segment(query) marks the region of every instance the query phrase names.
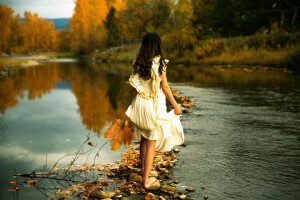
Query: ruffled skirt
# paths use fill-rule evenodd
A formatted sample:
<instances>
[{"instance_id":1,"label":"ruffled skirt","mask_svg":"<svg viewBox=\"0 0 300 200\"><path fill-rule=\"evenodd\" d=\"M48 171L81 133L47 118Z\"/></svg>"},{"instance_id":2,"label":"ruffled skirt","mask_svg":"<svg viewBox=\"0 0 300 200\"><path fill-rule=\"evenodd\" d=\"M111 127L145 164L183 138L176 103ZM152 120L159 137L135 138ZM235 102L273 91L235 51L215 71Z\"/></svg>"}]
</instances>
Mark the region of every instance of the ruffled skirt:
<instances>
[{"instance_id":1,"label":"ruffled skirt","mask_svg":"<svg viewBox=\"0 0 300 200\"><path fill-rule=\"evenodd\" d=\"M180 115L176 115L172 109L169 113L166 110L166 98L164 94L160 88L158 95L158 100L157 113L155 112L153 104L153 99L147 99L143 97L137 93L131 104L125 113L128 117L134 124L134 136L136 141L141 142L141 136L149 140L156 140L155 151L161 152L170 151L174 146L183 144L184 140L184 135L182 126L180 120Z\"/></svg>"}]
</instances>

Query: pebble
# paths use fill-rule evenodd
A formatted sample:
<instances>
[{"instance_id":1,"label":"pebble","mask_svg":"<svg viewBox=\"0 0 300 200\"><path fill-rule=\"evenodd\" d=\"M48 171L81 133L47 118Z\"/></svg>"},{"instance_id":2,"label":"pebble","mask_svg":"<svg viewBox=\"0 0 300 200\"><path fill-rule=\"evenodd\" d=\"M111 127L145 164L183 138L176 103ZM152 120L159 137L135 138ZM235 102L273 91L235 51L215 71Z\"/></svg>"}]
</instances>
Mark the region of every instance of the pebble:
<instances>
[{"instance_id":1,"label":"pebble","mask_svg":"<svg viewBox=\"0 0 300 200\"><path fill-rule=\"evenodd\" d=\"M201 189L205 189L204 185L203 187L202 185Z\"/></svg>"},{"instance_id":2,"label":"pebble","mask_svg":"<svg viewBox=\"0 0 300 200\"><path fill-rule=\"evenodd\" d=\"M178 184L181 183L177 180L174 180L173 182L174 184Z\"/></svg>"},{"instance_id":3,"label":"pebble","mask_svg":"<svg viewBox=\"0 0 300 200\"><path fill-rule=\"evenodd\" d=\"M149 187L148 190L158 190L160 187L161 186L159 181L157 181Z\"/></svg>"},{"instance_id":4,"label":"pebble","mask_svg":"<svg viewBox=\"0 0 300 200\"><path fill-rule=\"evenodd\" d=\"M173 149L174 153L179 153L181 151L178 149L174 149L174 151Z\"/></svg>"},{"instance_id":5,"label":"pebble","mask_svg":"<svg viewBox=\"0 0 300 200\"><path fill-rule=\"evenodd\" d=\"M129 177L130 182L131 181L136 181L134 182L141 181L142 180L142 176L139 175L135 173L131 173Z\"/></svg>"},{"instance_id":6,"label":"pebble","mask_svg":"<svg viewBox=\"0 0 300 200\"><path fill-rule=\"evenodd\" d=\"M167 193L171 195L173 195L177 194L177 189L174 187L167 185L161 185L160 190L161 191Z\"/></svg>"},{"instance_id":7,"label":"pebble","mask_svg":"<svg viewBox=\"0 0 300 200\"><path fill-rule=\"evenodd\" d=\"M184 143L179 146L181 146L186 147L187 145L188 144Z\"/></svg>"},{"instance_id":8,"label":"pebble","mask_svg":"<svg viewBox=\"0 0 300 200\"><path fill-rule=\"evenodd\" d=\"M187 109L185 109L181 112L186 113L193 113L193 110L189 108Z\"/></svg>"},{"instance_id":9,"label":"pebble","mask_svg":"<svg viewBox=\"0 0 300 200\"><path fill-rule=\"evenodd\" d=\"M112 197L117 193L113 192L106 192L98 190L96 190L94 191L90 194L91 199L92 198L107 199L111 198Z\"/></svg>"},{"instance_id":10,"label":"pebble","mask_svg":"<svg viewBox=\"0 0 300 200\"><path fill-rule=\"evenodd\" d=\"M155 179L158 175L157 171L152 170L151 172L150 170L150 175L151 177L155 177Z\"/></svg>"},{"instance_id":11,"label":"pebble","mask_svg":"<svg viewBox=\"0 0 300 200\"><path fill-rule=\"evenodd\" d=\"M166 200L163 196L159 196L159 200Z\"/></svg>"},{"instance_id":12,"label":"pebble","mask_svg":"<svg viewBox=\"0 0 300 200\"><path fill-rule=\"evenodd\" d=\"M188 187L185 189L189 192L194 192L196 190L192 187Z\"/></svg>"},{"instance_id":13,"label":"pebble","mask_svg":"<svg viewBox=\"0 0 300 200\"><path fill-rule=\"evenodd\" d=\"M208 196L204 196L204 199L207 200L209 197Z\"/></svg>"},{"instance_id":14,"label":"pebble","mask_svg":"<svg viewBox=\"0 0 300 200\"><path fill-rule=\"evenodd\" d=\"M186 197L186 195L182 194L183 195L179 195L179 199L185 199Z\"/></svg>"},{"instance_id":15,"label":"pebble","mask_svg":"<svg viewBox=\"0 0 300 200\"><path fill-rule=\"evenodd\" d=\"M174 176L172 175L167 175L166 178L170 179L174 179Z\"/></svg>"}]
</instances>

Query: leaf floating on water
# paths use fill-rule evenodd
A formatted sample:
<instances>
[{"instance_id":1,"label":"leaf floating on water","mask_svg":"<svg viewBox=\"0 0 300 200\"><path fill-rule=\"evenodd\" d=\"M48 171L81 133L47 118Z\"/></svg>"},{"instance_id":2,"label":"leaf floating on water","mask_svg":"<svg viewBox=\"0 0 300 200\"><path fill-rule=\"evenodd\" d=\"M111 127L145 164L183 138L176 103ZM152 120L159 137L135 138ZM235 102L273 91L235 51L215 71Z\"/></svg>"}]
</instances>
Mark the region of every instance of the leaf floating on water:
<instances>
[{"instance_id":1,"label":"leaf floating on water","mask_svg":"<svg viewBox=\"0 0 300 200\"><path fill-rule=\"evenodd\" d=\"M119 119L115 119L113 124L109 126L103 135L103 138L109 139L112 138L111 142L110 140L111 152L112 152L117 150L121 148L122 144L122 142L128 147L130 146L134 136L133 131L133 124L129 122L126 119L126 121Z\"/></svg>"},{"instance_id":2,"label":"leaf floating on water","mask_svg":"<svg viewBox=\"0 0 300 200\"><path fill-rule=\"evenodd\" d=\"M25 182L28 184L32 184L36 182L38 180L29 180Z\"/></svg>"},{"instance_id":3,"label":"leaf floating on water","mask_svg":"<svg viewBox=\"0 0 300 200\"><path fill-rule=\"evenodd\" d=\"M11 191L16 191L20 190L20 188L15 186L12 187L8 190Z\"/></svg>"},{"instance_id":4,"label":"leaf floating on water","mask_svg":"<svg viewBox=\"0 0 300 200\"><path fill-rule=\"evenodd\" d=\"M93 146L93 143L92 142L88 142L88 145Z\"/></svg>"}]
</instances>

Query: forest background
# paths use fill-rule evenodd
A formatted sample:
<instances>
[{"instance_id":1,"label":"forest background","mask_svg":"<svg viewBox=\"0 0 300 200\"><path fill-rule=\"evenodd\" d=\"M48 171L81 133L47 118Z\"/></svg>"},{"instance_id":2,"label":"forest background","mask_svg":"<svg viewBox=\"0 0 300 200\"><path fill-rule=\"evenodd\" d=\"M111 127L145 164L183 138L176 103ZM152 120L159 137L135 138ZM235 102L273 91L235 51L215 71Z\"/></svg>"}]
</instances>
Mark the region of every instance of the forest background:
<instances>
[{"instance_id":1,"label":"forest background","mask_svg":"<svg viewBox=\"0 0 300 200\"><path fill-rule=\"evenodd\" d=\"M142 38L146 32L156 32L161 36L168 58L174 63L201 64L228 64L261 65L299 69L300 53L300 20L299 16L300 2L295 0L267 0L263 1L257 0L76 0L73 14L65 30L55 30L53 23L44 18L39 17L37 13L25 12L23 19L10 8L0 4L0 49L1 55L9 55L51 53L57 56L84 56L84 58L102 61L110 61L129 62L133 60L138 52Z\"/></svg>"}]
</instances>

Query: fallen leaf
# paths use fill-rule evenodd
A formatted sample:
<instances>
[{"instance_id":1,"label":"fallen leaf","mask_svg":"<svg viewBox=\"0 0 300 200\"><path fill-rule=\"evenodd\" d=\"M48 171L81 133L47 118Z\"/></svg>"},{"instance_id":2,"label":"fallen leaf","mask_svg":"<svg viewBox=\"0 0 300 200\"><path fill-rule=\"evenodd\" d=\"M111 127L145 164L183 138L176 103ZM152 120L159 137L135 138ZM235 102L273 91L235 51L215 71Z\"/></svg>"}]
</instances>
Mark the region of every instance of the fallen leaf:
<instances>
[{"instance_id":1,"label":"fallen leaf","mask_svg":"<svg viewBox=\"0 0 300 200\"><path fill-rule=\"evenodd\" d=\"M152 197L148 195L146 195L145 198L145 200L152 200Z\"/></svg>"},{"instance_id":2,"label":"fallen leaf","mask_svg":"<svg viewBox=\"0 0 300 200\"><path fill-rule=\"evenodd\" d=\"M12 187L8 190L11 191L16 191L20 190L20 188L15 186Z\"/></svg>"},{"instance_id":3,"label":"fallen leaf","mask_svg":"<svg viewBox=\"0 0 300 200\"><path fill-rule=\"evenodd\" d=\"M126 119L126 121L119 119L115 119L113 124L110 125L105 132L102 137L103 138L108 139L112 138L111 142L110 140L111 152L112 152L117 150L121 148L122 144L122 142L128 147L130 146L132 141L134 137L133 130L133 124L129 122Z\"/></svg>"},{"instance_id":4,"label":"fallen leaf","mask_svg":"<svg viewBox=\"0 0 300 200\"><path fill-rule=\"evenodd\" d=\"M38 180L29 180L25 182L28 184L32 184L36 182Z\"/></svg>"}]
</instances>

